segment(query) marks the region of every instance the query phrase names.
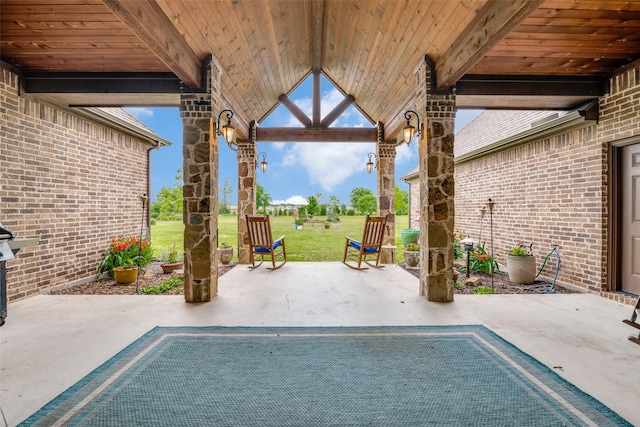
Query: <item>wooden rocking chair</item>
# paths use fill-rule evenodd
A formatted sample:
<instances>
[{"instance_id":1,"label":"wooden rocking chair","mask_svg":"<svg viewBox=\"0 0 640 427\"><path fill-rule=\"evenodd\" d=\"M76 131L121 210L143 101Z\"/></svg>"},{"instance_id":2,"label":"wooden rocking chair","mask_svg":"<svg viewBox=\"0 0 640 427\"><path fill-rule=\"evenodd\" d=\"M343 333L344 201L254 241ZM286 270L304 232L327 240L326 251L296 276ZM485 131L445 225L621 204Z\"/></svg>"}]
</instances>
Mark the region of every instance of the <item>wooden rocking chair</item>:
<instances>
[{"instance_id":1,"label":"wooden rocking chair","mask_svg":"<svg viewBox=\"0 0 640 427\"><path fill-rule=\"evenodd\" d=\"M266 269L275 270L281 267L286 263L285 236L281 236L277 239L273 241L270 223L269 216L252 216L246 215L246 219L249 237L250 253L252 266L248 268L254 269L260 266L264 261L266 256L271 259L272 266ZM259 262L256 266L256 260L259 256Z\"/></svg>"},{"instance_id":2,"label":"wooden rocking chair","mask_svg":"<svg viewBox=\"0 0 640 427\"><path fill-rule=\"evenodd\" d=\"M347 236L344 251L343 263L349 267L358 270L365 270L369 267L361 267L363 261L368 265L375 268L383 268L383 265L379 265L384 234L386 229L386 217L376 217L367 215L362 240L358 241ZM375 263L371 263L372 258L375 258Z\"/></svg>"}]
</instances>

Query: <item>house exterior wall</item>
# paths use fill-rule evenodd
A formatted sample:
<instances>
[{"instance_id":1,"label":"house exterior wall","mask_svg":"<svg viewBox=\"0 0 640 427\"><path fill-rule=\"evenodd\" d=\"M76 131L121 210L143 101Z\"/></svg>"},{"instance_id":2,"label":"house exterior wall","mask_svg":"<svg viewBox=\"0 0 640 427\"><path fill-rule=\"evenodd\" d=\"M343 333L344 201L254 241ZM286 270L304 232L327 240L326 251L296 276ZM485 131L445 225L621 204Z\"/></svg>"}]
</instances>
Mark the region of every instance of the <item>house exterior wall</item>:
<instances>
[{"instance_id":1,"label":"house exterior wall","mask_svg":"<svg viewBox=\"0 0 640 427\"><path fill-rule=\"evenodd\" d=\"M609 219L609 157L611 142L640 135L640 63L611 77L610 93L600 100L600 122L585 121L582 126L480 158L456 164L456 229L478 239L480 231L480 209L490 196L496 203L493 218L494 249L498 262L505 264L505 252L520 241L534 242L534 251L539 269L553 242L558 244L563 263L556 283L578 287L587 291L620 299L606 292L613 286L607 282L608 272L607 248L611 241L608 235ZM482 240L490 247L490 216L486 215L482 225ZM553 276L553 269L547 268L543 274L550 280Z\"/></svg>"},{"instance_id":2,"label":"house exterior wall","mask_svg":"<svg viewBox=\"0 0 640 427\"><path fill-rule=\"evenodd\" d=\"M84 117L77 112L19 95L19 77L5 68L0 68L0 221L5 228L16 233L18 237L39 239L39 245L20 250L15 259L7 262L7 298L10 303L35 295L48 288L73 283L80 283L94 278L99 263L112 238L119 236L140 236L142 226L147 227L146 214L142 212L141 195L148 192L148 151L153 145Z\"/></svg>"}]
</instances>

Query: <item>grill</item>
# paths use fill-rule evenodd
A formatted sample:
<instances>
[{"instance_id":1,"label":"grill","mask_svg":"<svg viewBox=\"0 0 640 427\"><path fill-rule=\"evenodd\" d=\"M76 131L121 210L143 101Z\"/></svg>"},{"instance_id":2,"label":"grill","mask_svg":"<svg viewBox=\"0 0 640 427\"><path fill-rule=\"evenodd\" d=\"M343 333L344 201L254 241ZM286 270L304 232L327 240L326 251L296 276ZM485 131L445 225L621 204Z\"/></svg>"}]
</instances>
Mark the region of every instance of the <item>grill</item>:
<instances>
[{"instance_id":1,"label":"grill","mask_svg":"<svg viewBox=\"0 0 640 427\"><path fill-rule=\"evenodd\" d=\"M6 262L15 259L16 254L20 249L25 247L34 246L38 243L36 239L17 239L15 234L4 228L0 222L0 326L4 325L7 314L7 275Z\"/></svg>"}]
</instances>

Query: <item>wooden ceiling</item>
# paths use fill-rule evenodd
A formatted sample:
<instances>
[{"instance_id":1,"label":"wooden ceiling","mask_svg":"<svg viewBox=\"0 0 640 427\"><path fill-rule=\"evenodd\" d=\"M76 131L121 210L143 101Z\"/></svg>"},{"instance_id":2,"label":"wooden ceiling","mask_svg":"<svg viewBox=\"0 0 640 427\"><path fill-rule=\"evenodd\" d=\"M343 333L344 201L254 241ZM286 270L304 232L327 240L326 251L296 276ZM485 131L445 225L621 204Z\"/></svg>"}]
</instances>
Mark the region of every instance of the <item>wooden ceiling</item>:
<instances>
[{"instance_id":1,"label":"wooden ceiling","mask_svg":"<svg viewBox=\"0 0 640 427\"><path fill-rule=\"evenodd\" d=\"M181 81L189 90L201 88L203 62L211 55L222 70L221 83L225 102L245 128L251 120L261 120L313 70L319 70L356 103L367 116L386 125L387 135L395 133L403 123L402 112L415 106L415 69L426 54L436 65L436 82L439 90L456 86L460 108L568 108L605 93L606 76L640 57L640 1L589 0L433 0L200 0L2 0L0 7L0 45L2 61L15 67L23 75L25 90L64 105L178 105Z\"/></svg>"}]
</instances>

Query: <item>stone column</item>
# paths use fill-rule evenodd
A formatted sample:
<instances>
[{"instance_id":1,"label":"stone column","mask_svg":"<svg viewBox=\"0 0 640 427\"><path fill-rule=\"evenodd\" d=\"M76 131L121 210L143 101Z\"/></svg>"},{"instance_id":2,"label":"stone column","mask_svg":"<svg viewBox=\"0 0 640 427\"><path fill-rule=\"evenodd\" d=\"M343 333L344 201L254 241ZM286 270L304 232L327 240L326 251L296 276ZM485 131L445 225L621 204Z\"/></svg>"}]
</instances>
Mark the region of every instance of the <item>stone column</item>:
<instances>
[{"instance_id":1,"label":"stone column","mask_svg":"<svg viewBox=\"0 0 640 427\"><path fill-rule=\"evenodd\" d=\"M257 146L253 140L239 140L237 153L238 169L238 258L240 264L250 264L249 241L245 215L254 215L256 211L256 150ZM255 135L255 127L251 126L252 135Z\"/></svg>"},{"instance_id":2,"label":"stone column","mask_svg":"<svg viewBox=\"0 0 640 427\"><path fill-rule=\"evenodd\" d=\"M383 125L378 122L378 135L376 144L377 178L378 214L386 217L387 229L388 230L384 237L383 244L395 245L395 170L396 140L384 140ZM381 263L388 264L392 262L392 256L390 251L382 251L381 259Z\"/></svg>"},{"instance_id":3,"label":"stone column","mask_svg":"<svg viewBox=\"0 0 640 427\"><path fill-rule=\"evenodd\" d=\"M207 93L182 93L180 111L183 127L183 174L184 178L183 193L184 251L185 301L190 302L207 302L217 295L218 275L218 260L216 255L218 222L218 173L219 151L218 140L215 135L215 125L212 116L212 105L218 105L216 97L219 93L220 72L211 61L207 71Z\"/></svg>"},{"instance_id":4,"label":"stone column","mask_svg":"<svg viewBox=\"0 0 640 427\"><path fill-rule=\"evenodd\" d=\"M419 67L416 73L418 81L417 102L417 111L424 123L424 131L419 139L420 205L420 238L421 252L420 295L427 297L429 301L450 302L454 300L453 286L454 250L454 170L453 155L455 112L455 93L436 93L432 84L433 75L435 68L434 64L426 58L425 62Z\"/></svg>"}]
</instances>

